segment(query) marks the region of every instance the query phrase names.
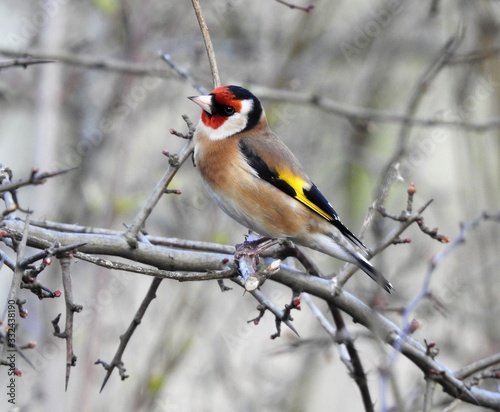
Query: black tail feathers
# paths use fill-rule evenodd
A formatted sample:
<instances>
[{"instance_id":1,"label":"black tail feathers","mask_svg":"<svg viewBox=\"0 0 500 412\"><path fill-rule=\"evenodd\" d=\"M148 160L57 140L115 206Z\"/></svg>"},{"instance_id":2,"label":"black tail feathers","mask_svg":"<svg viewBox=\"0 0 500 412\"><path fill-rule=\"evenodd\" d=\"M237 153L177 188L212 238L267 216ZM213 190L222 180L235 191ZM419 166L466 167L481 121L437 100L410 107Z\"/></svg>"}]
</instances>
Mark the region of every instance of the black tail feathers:
<instances>
[{"instance_id":1,"label":"black tail feathers","mask_svg":"<svg viewBox=\"0 0 500 412\"><path fill-rule=\"evenodd\" d=\"M358 266L369 276L385 290L389 293L394 289L392 285L377 269L373 267L369 261L363 259L357 258Z\"/></svg>"}]
</instances>

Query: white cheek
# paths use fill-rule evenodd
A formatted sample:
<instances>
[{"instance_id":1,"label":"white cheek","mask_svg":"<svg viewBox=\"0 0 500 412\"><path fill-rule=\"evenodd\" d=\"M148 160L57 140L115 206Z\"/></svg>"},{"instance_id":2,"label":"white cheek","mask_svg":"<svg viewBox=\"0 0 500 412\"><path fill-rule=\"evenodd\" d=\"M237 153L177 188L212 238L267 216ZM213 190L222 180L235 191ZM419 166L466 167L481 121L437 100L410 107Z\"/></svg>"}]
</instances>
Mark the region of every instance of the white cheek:
<instances>
[{"instance_id":1,"label":"white cheek","mask_svg":"<svg viewBox=\"0 0 500 412\"><path fill-rule=\"evenodd\" d=\"M248 116L251 111L253 107L253 102L250 100L242 101L241 111L230 116L222 125L215 129L205 125L201 120L197 127L203 132L212 140L219 140L224 139L240 132L246 128L248 120Z\"/></svg>"},{"instance_id":2,"label":"white cheek","mask_svg":"<svg viewBox=\"0 0 500 412\"><path fill-rule=\"evenodd\" d=\"M247 122L246 117L239 113L237 113L227 119L223 124L216 129L213 129L204 125L208 131L208 135L211 140L220 140L231 136L240 132L245 129Z\"/></svg>"}]
</instances>

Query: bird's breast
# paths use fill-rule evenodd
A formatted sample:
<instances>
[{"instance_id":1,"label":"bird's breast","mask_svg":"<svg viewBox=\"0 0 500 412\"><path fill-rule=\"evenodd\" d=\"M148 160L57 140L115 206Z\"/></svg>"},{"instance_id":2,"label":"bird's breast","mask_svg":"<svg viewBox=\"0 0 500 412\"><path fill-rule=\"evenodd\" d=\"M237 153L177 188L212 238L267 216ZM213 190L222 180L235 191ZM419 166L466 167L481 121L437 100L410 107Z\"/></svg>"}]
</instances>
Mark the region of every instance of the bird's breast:
<instances>
[{"instance_id":1,"label":"bird's breast","mask_svg":"<svg viewBox=\"0 0 500 412\"><path fill-rule=\"evenodd\" d=\"M300 202L258 177L255 172L248 164L238 148L238 139L230 138L219 141L209 141L206 136L196 136L195 155L195 162L211 196L223 211L244 226L264 236L275 238L287 238L294 237L307 230L309 211Z\"/></svg>"}]
</instances>

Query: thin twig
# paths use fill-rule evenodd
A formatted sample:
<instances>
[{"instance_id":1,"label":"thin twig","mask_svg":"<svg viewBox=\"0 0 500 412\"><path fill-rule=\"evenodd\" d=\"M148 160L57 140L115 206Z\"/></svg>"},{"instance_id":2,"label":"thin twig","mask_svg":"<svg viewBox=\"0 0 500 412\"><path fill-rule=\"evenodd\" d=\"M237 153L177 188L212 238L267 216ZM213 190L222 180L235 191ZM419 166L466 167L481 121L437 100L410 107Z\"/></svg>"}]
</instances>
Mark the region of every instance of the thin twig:
<instances>
[{"instance_id":1,"label":"thin twig","mask_svg":"<svg viewBox=\"0 0 500 412\"><path fill-rule=\"evenodd\" d=\"M52 172L45 172L39 173L38 168L33 168L31 173L29 177L20 179L18 180L0 184L0 192L12 191L24 186L35 185L39 185L45 183L47 179L53 177L64 174L77 169L75 168L70 168L56 171Z\"/></svg>"},{"instance_id":2,"label":"thin twig","mask_svg":"<svg viewBox=\"0 0 500 412\"><path fill-rule=\"evenodd\" d=\"M314 9L314 5L309 5L304 7L295 5L283 0L275 0L275 1L288 7L291 9L295 9L303 11L307 13L308 13Z\"/></svg>"},{"instance_id":3,"label":"thin twig","mask_svg":"<svg viewBox=\"0 0 500 412\"><path fill-rule=\"evenodd\" d=\"M292 319L282 310L263 294L260 290L257 289L249 292L259 303L263 305L265 309L260 313L263 314L266 309L271 311L275 315L276 319L277 333L272 335L271 338L273 339L280 336L280 329L279 324L282 322L287 326L298 336L300 336L299 334L291 322ZM231 279L240 286L244 287L244 284L240 278Z\"/></svg>"},{"instance_id":4,"label":"thin twig","mask_svg":"<svg viewBox=\"0 0 500 412\"><path fill-rule=\"evenodd\" d=\"M422 287L412 300L408 303L402 311L402 325L401 329L402 333L401 337L394 346L396 351L392 353L388 365L392 365L395 361L399 352L400 352L405 341L408 339L412 329L411 316L413 312L424 298L429 297L430 291L430 283L433 275L437 267L444 259L448 255L459 245L464 243L465 239L466 233L474 228L484 220L500 220L500 213L496 214L492 214L482 213L468 223L461 225L460 231L457 237L451 242L439 253L435 255L429 263ZM432 358L434 358L429 351L429 344L426 349L426 355ZM433 348L435 354L437 353L435 348ZM435 378L435 375L429 378Z\"/></svg>"},{"instance_id":5,"label":"thin twig","mask_svg":"<svg viewBox=\"0 0 500 412\"><path fill-rule=\"evenodd\" d=\"M289 90L267 88L259 85L253 85L253 90L262 99L284 102L292 104L313 106L328 113L347 118L354 122L402 123L406 122L416 127L443 127L460 128L468 131L480 133L496 128L500 128L500 118L493 118L481 123L470 122L459 119L450 119L409 117L401 113L390 111L348 105L344 103L314 93L289 91ZM146 76L157 78L173 78L173 73L169 70L164 70L157 64L142 64L100 57L74 54L63 52L45 52L37 50L28 50L21 52L9 49L0 48L0 54L15 57L31 56L40 59L55 60L62 63L85 67L93 69L117 72L131 75ZM449 64L456 63L452 57Z\"/></svg>"},{"instance_id":6,"label":"thin twig","mask_svg":"<svg viewBox=\"0 0 500 412\"><path fill-rule=\"evenodd\" d=\"M127 241L132 248L136 248L138 235L145 222L160 199L164 194L168 186L175 175L184 162L191 156L194 148L194 142L190 137L187 143L178 155L175 162L170 162L170 166L155 187L153 191L148 199L129 226L125 234ZM195 129L185 115L185 119L189 129L188 135L192 137Z\"/></svg>"},{"instance_id":7,"label":"thin twig","mask_svg":"<svg viewBox=\"0 0 500 412\"><path fill-rule=\"evenodd\" d=\"M493 47L486 49L474 50L469 52L458 55L458 54L454 56L450 59L449 64L453 64L474 63L480 62L484 60L496 57L500 54L500 47Z\"/></svg>"},{"instance_id":8,"label":"thin twig","mask_svg":"<svg viewBox=\"0 0 500 412\"><path fill-rule=\"evenodd\" d=\"M84 246L86 243L80 243L76 244L63 246L58 245L53 247L48 248L42 251L30 256L23 259L19 262L20 265L23 269L39 260L52 256L60 254L65 254L65 253L74 251L80 247Z\"/></svg>"},{"instance_id":9,"label":"thin twig","mask_svg":"<svg viewBox=\"0 0 500 412\"><path fill-rule=\"evenodd\" d=\"M47 52L33 49L29 49L22 52L6 48L0 47L0 54L10 57L14 57L23 58L27 56L32 59L42 59L54 61L61 63L99 70L114 72L118 72L131 75L149 76L163 78L173 78L173 73L169 70L165 70L163 64L159 61L154 64L146 64L129 62L116 59L99 57L87 55L79 55L62 51Z\"/></svg>"},{"instance_id":10,"label":"thin twig","mask_svg":"<svg viewBox=\"0 0 500 412\"><path fill-rule=\"evenodd\" d=\"M220 86L221 84L216 62L214 49L211 40L208 27L205 22L201 8L198 0L192 0L192 4L197 18L204 41L210 66L212 77L213 85L214 89Z\"/></svg>"},{"instance_id":11,"label":"thin twig","mask_svg":"<svg viewBox=\"0 0 500 412\"><path fill-rule=\"evenodd\" d=\"M405 119L402 123L398 138L397 146L393 154L387 163L382 174L382 178L376 190L375 199L366 216L363 225L362 234L366 231L367 227L371 224L375 213L384 203L390 188L399 175L399 166L402 160L408 153L409 140L412 124L409 120L414 116L423 97L428 89L430 84L447 63L463 39L464 33L463 27L460 26L457 33L452 36L441 49L435 58L419 78L408 101L404 115Z\"/></svg>"},{"instance_id":12,"label":"thin twig","mask_svg":"<svg viewBox=\"0 0 500 412\"><path fill-rule=\"evenodd\" d=\"M190 73L178 66L172 58L169 53L164 53L160 55L164 61L177 73L191 85L200 93L204 95L208 94L208 91L197 81L194 78Z\"/></svg>"},{"instance_id":13,"label":"thin twig","mask_svg":"<svg viewBox=\"0 0 500 412\"><path fill-rule=\"evenodd\" d=\"M111 363L107 364L101 360L97 360L94 364L102 364L107 372L101 387L100 392L103 390L115 367L119 368L122 381L128 377L125 373L125 369L123 366L122 356L135 330L141 322L144 316L146 311L153 299L155 299L157 290L161 283L162 279L160 278L154 278L146 295L143 300L127 330L124 334L120 336L120 344Z\"/></svg>"},{"instance_id":14,"label":"thin twig","mask_svg":"<svg viewBox=\"0 0 500 412\"><path fill-rule=\"evenodd\" d=\"M3 69L11 68L16 67L21 67L26 69L28 66L40 64L51 63L55 62L55 60L43 59L22 58L18 58L18 59L0 62L0 71Z\"/></svg>"},{"instance_id":15,"label":"thin twig","mask_svg":"<svg viewBox=\"0 0 500 412\"><path fill-rule=\"evenodd\" d=\"M493 118L481 123L470 122L459 119L445 119L437 117L425 118L410 116L397 112L349 105L315 93L305 92L298 92L280 89L275 89L259 86L261 85L251 85L253 91L262 100L266 100L277 101L291 104L315 107L327 113L346 118L354 123L362 122L389 123L401 123L405 122L415 127L420 127L429 128L440 127L459 128L467 131L481 133L494 128L500 128L500 117Z\"/></svg>"},{"instance_id":16,"label":"thin twig","mask_svg":"<svg viewBox=\"0 0 500 412\"><path fill-rule=\"evenodd\" d=\"M460 379L464 379L486 368L500 363L500 352L486 358L481 359L472 363L461 368L455 372L455 376Z\"/></svg>"}]
</instances>

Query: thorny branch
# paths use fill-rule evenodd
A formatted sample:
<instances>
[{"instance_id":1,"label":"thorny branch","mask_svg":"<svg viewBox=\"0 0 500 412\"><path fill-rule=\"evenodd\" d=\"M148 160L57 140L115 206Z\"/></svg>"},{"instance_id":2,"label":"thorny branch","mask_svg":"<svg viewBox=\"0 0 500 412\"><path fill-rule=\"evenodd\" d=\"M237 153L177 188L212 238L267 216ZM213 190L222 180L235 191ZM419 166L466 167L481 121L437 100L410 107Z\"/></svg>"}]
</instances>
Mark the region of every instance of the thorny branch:
<instances>
[{"instance_id":1,"label":"thorny branch","mask_svg":"<svg viewBox=\"0 0 500 412\"><path fill-rule=\"evenodd\" d=\"M472 401L461 381L453 378L453 373L427 355L427 350L409 336L405 332L349 294L339 288L330 280L308 275L291 269L282 264L280 270L271 278L296 290L304 291L336 305L340 309L374 332L384 341L396 347L428 375L433 371L446 371L434 377L441 386L453 395L466 400ZM123 239L113 234L94 234L90 233L80 234L68 232L59 232L34 226L29 226L26 243L34 247L45 249L56 242L72 244L79 243L86 243L80 249L83 253L90 252L94 254L113 254L155 265L161 262L165 265L165 256L169 256L175 266L189 270L212 268L216 269L221 267L222 260L231 258L230 254L224 255L213 253L194 252L185 253L181 250L140 243L137 249L130 249ZM5 221L2 230L12 239L21 239L25 225L22 221L10 219ZM471 389L474 398L484 405L500 405L500 397L496 400L495 396L478 388ZM500 220L500 214L484 214L482 219ZM467 228L472 228L474 224L468 224ZM280 312L278 317L282 318L284 314ZM156 258L155 251L159 254Z\"/></svg>"},{"instance_id":2,"label":"thorny branch","mask_svg":"<svg viewBox=\"0 0 500 412\"><path fill-rule=\"evenodd\" d=\"M178 156L173 157L166 152L163 153L169 158L170 166L148 199L146 203L133 221L125 234L125 237L130 247L137 248L138 244L137 239L141 229L162 195L168 192L168 186L175 175L186 159L192 156L194 148L194 139L192 138L195 130L193 125L187 116L183 116L188 128L187 135L171 130L171 134L187 139L187 143ZM125 371L122 360L122 356L129 341L136 328L142 319L150 303L156 296L156 292L163 278L155 277L144 299L126 333L121 338L120 345L110 365L99 360L95 363L101 363L107 371L101 390L102 391L114 368L118 366L122 380L126 378ZM220 79L218 74L215 56L207 25L206 24L198 0L192 0L192 4L202 32L209 61L212 74L214 88L220 86ZM164 55L164 59L172 68L172 65ZM224 274L232 276L232 270Z\"/></svg>"},{"instance_id":3,"label":"thorny branch","mask_svg":"<svg viewBox=\"0 0 500 412\"><path fill-rule=\"evenodd\" d=\"M176 162L170 162L170 166L156 186L148 199L129 226L125 234L128 244L133 248L137 247L137 239L139 232L143 227L145 222L160 199L166 191L168 186L179 169L182 165L192 154L194 147L194 143L192 137L194 130L192 124L186 116L184 119L188 127L188 141L176 158ZM171 130L172 134L178 135L178 132Z\"/></svg>"},{"instance_id":4,"label":"thorny branch","mask_svg":"<svg viewBox=\"0 0 500 412\"><path fill-rule=\"evenodd\" d=\"M58 336L66 340L66 368L65 391L68 387L71 367L75 367L77 358L74 353L73 346L73 326L74 312L78 313L82 311L83 307L74 303L73 295L71 274L70 271L71 259L68 255L64 255L59 258L59 260L61 267L64 292L66 309L66 316L65 329L63 334Z\"/></svg>"},{"instance_id":5,"label":"thorny branch","mask_svg":"<svg viewBox=\"0 0 500 412\"><path fill-rule=\"evenodd\" d=\"M107 371L100 390L102 392L115 367L119 369L119 373L122 380L124 380L129 377L125 373L126 371L122 358L124 352L135 330L141 322L152 300L156 298L156 293L163 279L161 278L154 278L147 293L143 300L127 330L124 334L120 336L120 344L114 356L113 360L109 364L99 359L94 364L101 364Z\"/></svg>"},{"instance_id":6,"label":"thorny branch","mask_svg":"<svg viewBox=\"0 0 500 412\"><path fill-rule=\"evenodd\" d=\"M428 201L415 212L413 212L413 196L416 191L415 185L411 183L407 191L408 196L407 201L407 208L398 215L388 213L386 209L381 206L378 210L381 215L400 223L397 227L391 230L368 254L369 258L377 255L391 245L403 243L410 243L411 239L400 239L401 234L413 224L417 223L423 232L443 243L447 243L447 236L438 234L437 229L429 230L423 223L424 219L422 214L433 200ZM346 265L343 271L336 277L340 286L344 285L358 269L355 265Z\"/></svg>"}]
</instances>

